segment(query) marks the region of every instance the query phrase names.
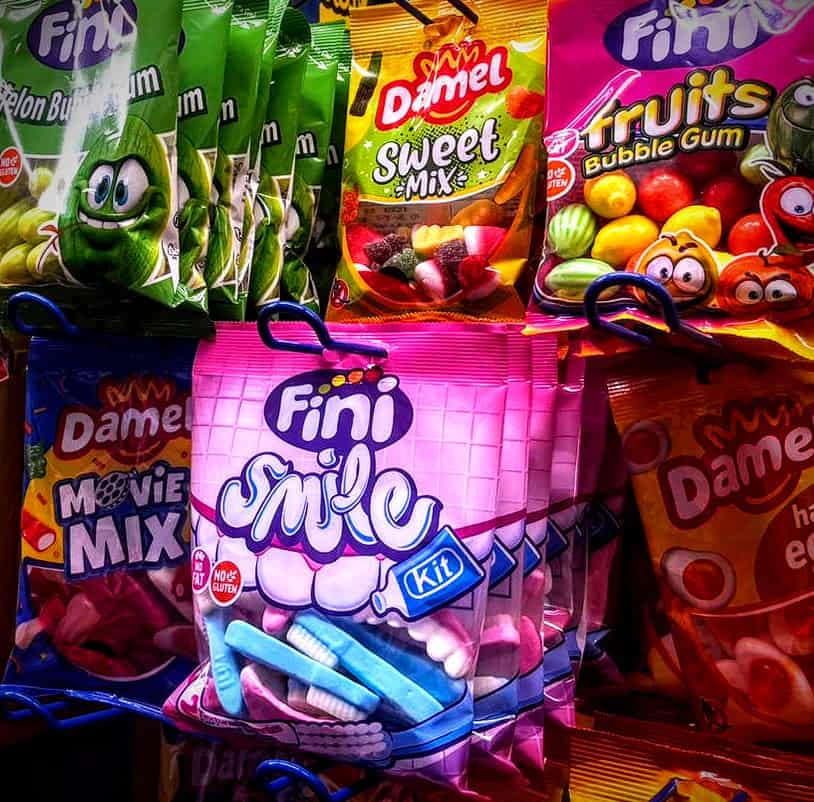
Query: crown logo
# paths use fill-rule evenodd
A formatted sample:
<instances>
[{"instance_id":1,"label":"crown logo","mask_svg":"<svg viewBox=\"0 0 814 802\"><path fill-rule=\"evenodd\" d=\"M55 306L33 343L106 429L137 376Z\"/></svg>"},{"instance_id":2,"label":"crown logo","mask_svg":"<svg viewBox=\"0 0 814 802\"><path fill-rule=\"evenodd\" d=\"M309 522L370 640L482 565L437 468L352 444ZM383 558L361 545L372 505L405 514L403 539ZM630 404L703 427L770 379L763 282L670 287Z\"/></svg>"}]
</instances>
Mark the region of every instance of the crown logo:
<instances>
[{"instance_id":1,"label":"crown logo","mask_svg":"<svg viewBox=\"0 0 814 802\"><path fill-rule=\"evenodd\" d=\"M170 402L175 394L175 387L173 383L165 379L153 377L135 377L119 382L113 381L103 382L100 386L99 391L100 401L110 407L130 406L141 407L156 405L164 405Z\"/></svg>"},{"instance_id":2,"label":"crown logo","mask_svg":"<svg viewBox=\"0 0 814 802\"><path fill-rule=\"evenodd\" d=\"M755 435L792 430L796 426L806 423L806 410L799 401L789 398L779 398L770 399L757 399L749 402L737 401L727 402L720 415L710 414L699 418L695 425L696 440L708 450L727 451L735 447L745 439L755 439Z\"/></svg>"}]
</instances>

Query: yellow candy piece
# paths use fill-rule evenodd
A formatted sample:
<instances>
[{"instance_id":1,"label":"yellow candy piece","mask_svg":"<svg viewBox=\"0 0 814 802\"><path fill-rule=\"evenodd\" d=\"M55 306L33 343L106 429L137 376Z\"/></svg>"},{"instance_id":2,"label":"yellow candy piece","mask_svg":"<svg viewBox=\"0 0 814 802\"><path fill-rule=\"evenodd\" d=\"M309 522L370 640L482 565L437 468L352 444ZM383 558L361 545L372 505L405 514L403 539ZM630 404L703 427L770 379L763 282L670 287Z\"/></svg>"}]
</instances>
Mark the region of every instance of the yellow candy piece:
<instances>
[{"instance_id":1,"label":"yellow candy piece","mask_svg":"<svg viewBox=\"0 0 814 802\"><path fill-rule=\"evenodd\" d=\"M720 214L718 210L712 207L700 205L691 205L680 210L674 214L667 220L662 228L662 233L676 233L680 231L687 231L697 238L704 241L714 250L719 243L722 233L722 227Z\"/></svg>"},{"instance_id":2,"label":"yellow candy piece","mask_svg":"<svg viewBox=\"0 0 814 802\"><path fill-rule=\"evenodd\" d=\"M604 218L613 219L628 215L634 207L637 199L637 193L636 186L632 179L622 170L618 170L586 181L583 190L586 203L595 213Z\"/></svg>"},{"instance_id":3,"label":"yellow candy piece","mask_svg":"<svg viewBox=\"0 0 814 802\"><path fill-rule=\"evenodd\" d=\"M718 267L719 273L735 258L732 254L726 252L720 251L713 251L714 256Z\"/></svg>"},{"instance_id":4,"label":"yellow candy piece","mask_svg":"<svg viewBox=\"0 0 814 802\"><path fill-rule=\"evenodd\" d=\"M601 228L596 237L591 253L592 258L606 262L616 268L624 268L627 263L633 256L642 252L658 238L659 232L657 225L650 219L642 215L629 215L611 221Z\"/></svg>"},{"instance_id":5,"label":"yellow candy piece","mask_svg":"<svg viewBox=\"0 0 814 802\"><path fill-rule=\"evenodd\" d=\"M412 233L412 246L418 255L428 258L434 256L440 246L448 242L464 238L464 231L463 226L457 225L453 226L423 225L416 228Z\"/></svg>"}]
</instances>

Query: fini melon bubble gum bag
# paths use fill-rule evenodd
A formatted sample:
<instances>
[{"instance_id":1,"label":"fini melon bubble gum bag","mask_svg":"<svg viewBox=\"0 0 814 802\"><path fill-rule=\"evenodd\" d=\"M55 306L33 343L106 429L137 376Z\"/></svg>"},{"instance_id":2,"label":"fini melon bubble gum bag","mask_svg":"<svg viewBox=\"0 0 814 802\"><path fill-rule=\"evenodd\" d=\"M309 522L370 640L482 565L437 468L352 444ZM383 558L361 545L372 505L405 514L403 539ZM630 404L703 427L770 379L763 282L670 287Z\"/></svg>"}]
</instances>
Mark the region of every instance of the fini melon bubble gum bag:
<instances>
[{"instance_id":1,"label":"fini melon bubble gum bag","mask_svg":"<svg viewBox=\"0 0 814 802\"><path fill-rule=\"evenodd\" d=\"M814 80L809 53L814 6L805 0L766 3L759 0L603 0L593 3L588 16L579 0L553 3L550 12L550 52L545 145L549 156L547 238L530 308L532 325L548 331L583 327L582 299L586 288L598 277L621 270L645 275L668 290L681 314L708 333L757 340L812 357L811 324L803 321L814 311L814 244ZM653 305L641 291L618 288L604 293L598 305L607 315L653 320ZM794 326L807 334L798 339L787 330ZM569 77L584 73L587 79L575 84Z\"/></svg>"},{"instance_id":2,"label":"fini melon bubble gum bag","mask_svg":"<svg viewBox=\"0 0 814 802\"><path fill-rule=\"evenodd\" d=\"M340 240L342 254L328 309L328 319L346 320L452 316L497 320L523 320L523 304L515 287L527 265L539 161L546 47L545 28L546 3L538 0L497 0L469 5L478 16L476 25L442 0L419 0L413 7L433 23L426 25L394 3L355 9L350 18L353 59L346 133Z\"/></svg>"},{"instance_id":3,"label":"fini melon bubble gum bag","mask_svg":"<svg viewBox=\"0 0 814 802\"><path fill-rule=\"evenodd\" d=\"M651 364L620 373L609 384L613 414L623 440L624 449L683 679L695 702L702 724L759 740L811 740L814 735L814 607L814 576L813 431L814 372L771 368L763 371L736 364L710 371L708 383L699 381L694 367L677 363L668 371Z\"/></svg>"},{"instance_id":4,"label":"fini melon bubble gum bag","mask_svg":"<svg viewBox=\"0 0 814 802\"><path fill-rule=\"evenodd\" d=\"M0 5L0 292L4 296L30 284L81 312L84 301L106 286L133 292L168 306L177 306L187 298L186 288L180 283L178 231L173 221L176 214L176 123L181 3L159 0L77 3L65 0L32 3L27 0L10 0ZM98 288L81 294L80 287Z\"/></svg>"},{"instance_id":5,"label":"fini melon bubble gum bag","mask_svg":"<svg viewBox=\"0 0 814 802\"><path fill-rule=\"evenodd\" d=\"M86 340L32 339L28 362L24 494L21 524L21 566L15 646L3 680L10 685L112 694L111 702L135 701L158 707L189 670L195 655L189 553L190 389L194 341L111 339L103 344Z\"/></svg>"},{"instance_id":6,"label":"fini melon bubble gum bag","mask_svg":"<svg viewBox=\"0 0 814 802\"><path fill-rule=\"evenodd\" d=\"M424 329L396 324L331 328L336 339L359 343L380 341L390 356L380 359L337 352L316 355L268 349L254 327L220 326L216 343L201 343L195 364L192 495L194 546L191 559L201 663L163 708L179 725L263 736L282 746L460 785L465 775L474 719L472 685L492 559L507 386L505 327L452 325ZM314 332L298 323L274 325L276 338L312 342Z\"/></svg>"}]
</instances>

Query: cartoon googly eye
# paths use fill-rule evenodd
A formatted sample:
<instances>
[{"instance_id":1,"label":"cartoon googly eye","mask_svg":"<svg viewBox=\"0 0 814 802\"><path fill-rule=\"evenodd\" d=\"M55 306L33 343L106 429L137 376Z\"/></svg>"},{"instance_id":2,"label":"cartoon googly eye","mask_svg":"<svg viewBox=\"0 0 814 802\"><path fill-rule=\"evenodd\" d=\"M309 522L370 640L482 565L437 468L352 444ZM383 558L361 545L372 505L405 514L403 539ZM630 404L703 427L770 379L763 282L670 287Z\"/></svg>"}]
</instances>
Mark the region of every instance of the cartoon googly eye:
<instances>
[{"instance_id":1,"label":"cartoon googly eye","mask_svg":"<svg viewBox=\"0 0 814 802\"><path fill-rule=\"evenodd\" d=\"M641 421L629 426L623 437L623 452L629 469L632 474L640 474L658 467L668 456L670 449L670 442L668 433L661 424L655 421Z\"/></svg>"},{"instance_id":2,"label":"cartoon googly eye","mask_svg":"<svg viewBox=\"0 0 814 802\"><path fill-rule=\"evenodd\" d=\"M701 263L696 259L692 257L683 257L675 266L672 277L675 284L682 292L693 293L699 292L705 286L707 278L705 269Z\"/></svg>"},{"instance_id":3,"label":"cartoon googly eye","mask_svg":"<svg viewBox=\"0 0 814 802\"><path fill-rule=\"evenodd\" d=\"M808 107L814 106L814 85L810 84L804 84L798 87L797 87L793 95L795 102L801 106Z\"/></svg>"},{"instance_id":4,"label":"cartoon googly eye","mask_svg":"<svg viewBox=\"0 0 814 802\"><path fill-rule=\"evenodd\" d=\"M735 660L742 676L742 684L754 706L764 714L790 724L809 724L814 718L814 692L805 674L795 661L768 642L752 637L745 637L738 640L734 648Z\"/></svg>"},{"instance_id":5,"label":"cartoon googly eye","mask_svg":"<svg viewBox=\"0 0 814 802\"><path fill-rule=\"evenodd\" d=\"M92 209L97 210L104 206L110 194L114 175L114 170L112 166L107 164L103 164L96 168L91 175L88 184L87 199L88 203Z\"/></svg>"},{"instance_id":6,"label":"cartoon googly eye","mask_svg":"<svg viewBox=\"0 0 814 802\"><path fill-rule=\"evenodd\" d=\"M735 289L734 294L737 301L743 305L751 305L759 303L764 300L764 288L759 282L749 279L738 283Z\"/></svg>"},{"instance_id":7,"label":"cartoon googly eye","mask_svg":"<svg viewBox=\"0 0 814 802\"><path fill-rule=\"evenodd\" d=\"M686 602L696 609L709 612L720 608L729 603L735 592L736 583L734 569L726 558L717 553L678 548L673 548L664 553L661 563L662 572L670 589Z\"/></svg>"},{"instance_id":8,"label":"cartoon googly eye","mask_svg":"<svg viewBox=\"0 0 814 802\"><path fill-rule=\"evenodd\" d=\"M667 255L660 255L652 259L648 264L646 268L646 275L662 284L668 282L673 276L674 268L672 260Z\"/></svg>"},{"instance_id":9,"label":"cartoon googly eye","mask_svg":"<svg viewBox=\"0 0 814 802\"><path fill-rule=\"evenodd\" d=\"M772 639L778 648L788 655L797 656L814 654L814 599L809 598L800 602L787 605L780 609L772 610L768 616L769 631Z\"/></svg>"},{"instance_id":10,"label":"cartoon googly eye","mask_svg":"<svg viewBox=\"0 0 814 802\"><path fill-rule=\"evenodd\" d=\"M788 214L795 216L803 216L809 214L814 206L814 197L809 190L804 187L796 186L798 187L791 187L783 192L780 199L780 205L782 210Z\"/></svg>"},{"instance_id":11,"label":"cartoon googly eye","mask_svg":"<svg viewBox=\"0 0 814 802\"><path fill-rule=\"evenodd\" d=\"M149 180L144 169L136 159L126 159L119 170L113 193L113 208L115 212L121 213L130 211L140 202L149 186Z\"/></svg>"},{"instance_id":12,"label":"cartoon googly eye","mask_svg":"<svg viewBox=\"0 0 814 802\"><path fill-rule=\"evenodd\" d=\"M789 281L781 279L776 279L767 284L765 290L765 297L768 302L775 303L791 302L797 299L798 295L797 289Z\"/></svg>"}]
</instances>

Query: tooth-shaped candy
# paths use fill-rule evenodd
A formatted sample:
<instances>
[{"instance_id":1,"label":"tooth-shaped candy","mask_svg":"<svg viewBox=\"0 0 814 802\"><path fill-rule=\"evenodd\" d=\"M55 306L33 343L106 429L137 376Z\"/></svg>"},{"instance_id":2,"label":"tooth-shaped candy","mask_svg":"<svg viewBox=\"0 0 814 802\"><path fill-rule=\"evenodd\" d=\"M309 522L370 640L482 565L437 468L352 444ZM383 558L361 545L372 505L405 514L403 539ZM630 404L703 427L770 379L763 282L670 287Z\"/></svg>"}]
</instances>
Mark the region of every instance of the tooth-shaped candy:
<instances>
[{"instance_id":1,"label":"tooth-shaped candy","mask_svg":"<svg viewBox=\"0 0 814 802\"><path fill-rule=\"evenodd\" d=\"M65 609L65 614L59 622L53 636L55 642L64 645L79 645L86 639L86 635L91 632L101 620L101 615L85 593L78 593L70 599Z\"/></svg>"},{"instance_id":2,"label":"tooth-shaped candy","mask_svg":"<svg viewBox=\"0 0 814 802\"><path fill-rule=\"evenodd\" d=\"M490 694L494 693L502 688L507 684L508 680L502 677L486 676L479 676L474 678L473 685L473 694L476 699L479 699Z\"/></svg>"},{"instance_id":3,"label":"tooth-shaped candy","mask_svg":"<svg viewBox=\"0 0 814 802\"><path fill-rule=\"evenodd\" d=\"M311 604L314 573L300 553L272 547L257 559L257 579L259 587L266 597L275 599L278 603L292 607L305 607Z\"/></svg>"},{"instance_id":4,"label":"tooth-shaped candy","mask_svg":"<svg viewBox=\"0 0 814 802\"><path fill-rule=\"evenodd\" d=\"M256 580L258 557L246 547L245 543L242 539L223 536L219 538L216 553L216 560L228 560L233 562L240 568L244 591L256 588Z\"/></svg>"},{"instance_id":5,"label":"tooth-shaped candy","mask_svg":"<svg viewBox=\"0 0 814 802\"><path fill-rule=\"evenodd\" d=\"M262 620L262 628L267 634L278 635L283 632L289 621L291 616L289 612L271 606L267 606L263 613Z\"/></svg>"},{"instance_id":6,"label":"tooth-shaped candy","mask_svg":"<svg viewBox=\"0 0 814 802\"><path fill-rule=\"evenodd\" d=\"M321 607L337 612L352 612L366 605L379 583L380 561L374 556L346 556L324 566L316 574L314 581L314 600Z\"/></svg>"}]
</instances>

